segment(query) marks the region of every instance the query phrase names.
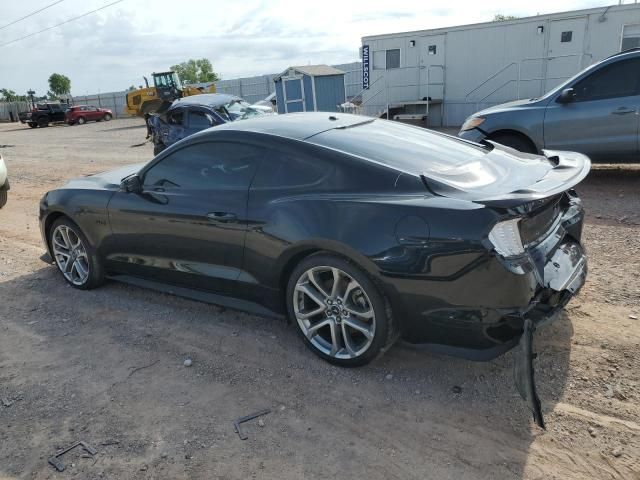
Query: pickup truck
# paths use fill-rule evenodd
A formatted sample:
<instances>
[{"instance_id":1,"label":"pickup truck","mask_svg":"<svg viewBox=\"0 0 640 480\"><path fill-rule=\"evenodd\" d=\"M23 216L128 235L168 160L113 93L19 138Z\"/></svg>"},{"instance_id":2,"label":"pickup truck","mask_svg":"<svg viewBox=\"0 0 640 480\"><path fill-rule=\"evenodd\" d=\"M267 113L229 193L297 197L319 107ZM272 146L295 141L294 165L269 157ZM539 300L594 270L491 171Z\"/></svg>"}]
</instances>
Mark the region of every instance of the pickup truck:
<instances>
[{"instance_id":1,"label":"pickup truck","mask_svg":"<svg viewBox=\"0 0 640 480\"><path fill-rule=\"evenodd\" d=\"M60 123L66 121L65 114L68 107L64 104L56 103L38 103L35 108L28 112L23 112L19 113L19 118L22 123L28 124L31 128L42 127L48 127L50 123Z\"/></svg>"}]
</instances>

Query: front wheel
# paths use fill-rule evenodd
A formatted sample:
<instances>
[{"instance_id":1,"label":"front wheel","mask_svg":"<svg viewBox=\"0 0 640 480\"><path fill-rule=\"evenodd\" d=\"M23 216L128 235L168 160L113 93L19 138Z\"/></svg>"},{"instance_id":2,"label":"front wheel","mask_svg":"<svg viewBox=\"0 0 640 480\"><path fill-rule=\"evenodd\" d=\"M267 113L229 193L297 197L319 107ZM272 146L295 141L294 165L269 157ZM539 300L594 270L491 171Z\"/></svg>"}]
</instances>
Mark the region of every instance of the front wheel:
<instances>
[{"instance_id":1,"label":"front wheel","mask_svg":"<svg viewBox=\"0 0 640 480\"><path fill-rule=\"evenodd\" d=\"M75 288L86 290L100 286L104 280L104 272L102 263L93 247L78 226L68 218L62 217L52 224L49 234L49 242L56 265L67 282Z\"/></svg>"},{"instance_id":2,"label":"front wheel","mask_svg":"<svg viewBox=\"0 0 640 480\"><path fill-rule=\"evenodd\" d=\"M290 317L296 324L305 344L317 355L331 363L346 367L353 367L367 364L389 348L396 338L391 313L383 296L367 274L348 260L329 254L318 254L303 260L294 270L288 282L287 295L287 306Z\"/></svg>"},{"instance_id":3,"label":"front wheel","mask_svg":"<svg viewBox=\"0 0 640 480\"><path fill-rule=\"evenodd\" d=\"M49 126L49 122L47 118L43 117L41 117L37 122L39 127L44 128Z\"/></svg>"},{"instance_id":4,"label":"front wheel","mask_svg":"<svg viewBox=\"0 0 640 480\"><path fill-rule=\"evenodd\" d=\"M76 122L78 125L82 125L86 123L86 119L83 117L79 117Z\"/></svg>"},{"instance_id":5,"label":"front wheel","mask_svg":"<svg viewBox=\"0 0 640 480\"><path fill-rule=\"evenodd\" d=\"M33 122L29 122L28 124L30 128L37 128L38 126L38 124Z\"/></svg>"},{"instance_id":6,"label":"front wheel","mask_svg":"<svg viewBox=\"0 0 640 480\"><path fill-rule=\"evenodd\" d=\"M110 121L112 119L112 115L108 113L104 115L104 120L106 121Z\"/></svg>"},{"instance_id":7,"label":"front wheel","mask_svg":"<svg viewBox=\"0 0 640 480\"><path fill-rule=\"evenodd\" d=\"M527 138L523 136L512 134L504 133L506 134L498 134L488 138L495 142L515 149L521 152L526 153L536 154L537 150L534 144Z\"/></svg>"}]
</instances>

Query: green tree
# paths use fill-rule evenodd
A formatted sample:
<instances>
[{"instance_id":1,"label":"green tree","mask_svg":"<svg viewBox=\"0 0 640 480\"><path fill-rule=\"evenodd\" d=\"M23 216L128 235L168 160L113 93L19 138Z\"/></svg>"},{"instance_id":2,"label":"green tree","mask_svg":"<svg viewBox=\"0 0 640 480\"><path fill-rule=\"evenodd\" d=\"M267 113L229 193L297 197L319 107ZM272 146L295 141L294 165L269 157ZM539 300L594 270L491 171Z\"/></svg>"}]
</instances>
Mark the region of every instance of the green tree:
<instances>
[{"instance_id":1,"label":"green tree","mask_svg":"<svg viewBox=\"0 0 640 480\"><path fill-rule=\"evenodd\" d=\"M71 86L71 82L69 78L64 75L56 73L53 73L48 80L50 90L49 94L53 96L58 96L70 93Z\"/></svg>"},{"instance_id":2,"label":"green tree","mask_svg":"<svg viewBox=\"0 0 640 480\"><path fill-rule=\"evenodd\" d=\"M6 102L13 102L18 100L18 96L16 95L15 91L3 88L4 89L0 89L0 93L2 96L2 100Z\"/></svg>"},{"instance_id":3,"label":"green tree","mask_svg":"<svg viewBox=\"0 0 640 480\"><path fill-rule=\"evenodd\" d=\"M518 18L520 18L519 17L511 15L495 14L493 21L496 22L506 21L510 20L514 20Z\"/></svg>"},{"instance_id":4,"label":"green tree","mask_svg":"<svg viewBox=\"0 0 640 480\"><path fill-rule=\"evenodd\" d=\"M214 82L220 79L219 75L214 71L211 62L205 58L200 59L190 59L187 61L170 67L170 69L176 72L184 84L198 83L203 82Z\"/></svg>"}]
</instances>

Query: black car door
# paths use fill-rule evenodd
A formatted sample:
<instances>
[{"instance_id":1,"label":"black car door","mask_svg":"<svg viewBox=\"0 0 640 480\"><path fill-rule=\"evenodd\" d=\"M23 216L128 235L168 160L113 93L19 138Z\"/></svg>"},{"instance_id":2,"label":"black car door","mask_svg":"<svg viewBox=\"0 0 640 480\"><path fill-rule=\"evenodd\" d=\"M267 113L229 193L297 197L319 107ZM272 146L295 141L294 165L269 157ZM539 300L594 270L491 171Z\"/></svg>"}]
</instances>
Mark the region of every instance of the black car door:
<instances>
[{"instance_id":1,"label":"black car door","mask_svg":"<svg viewBox=\"0 0 640 480\"><path fill-rule=\"evenodd\" d=\"M206 141L189 144L160 158L141 172L142 192L116 192L109 203L109 218L112 234L104 243L103 249L108 269L167 283L224 293L229 293L241 271L247 222L247 201L248 189L261 157L260 149L240 143Z\"/></svg>"}]
</instances>

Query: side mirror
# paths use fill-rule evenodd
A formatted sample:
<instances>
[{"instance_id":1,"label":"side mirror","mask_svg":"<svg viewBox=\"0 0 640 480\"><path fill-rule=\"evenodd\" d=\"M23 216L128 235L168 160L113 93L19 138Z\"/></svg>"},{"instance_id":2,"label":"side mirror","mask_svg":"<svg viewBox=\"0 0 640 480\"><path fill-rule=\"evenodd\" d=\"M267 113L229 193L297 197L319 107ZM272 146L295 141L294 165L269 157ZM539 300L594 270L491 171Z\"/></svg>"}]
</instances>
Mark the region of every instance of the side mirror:
<instances>
[{"instance_id":1,"label":"side mirror","mask_svg":"<svg viewBox=\"0 0 640 480\"><path fill-rule=\"evenodd\" d=\"M576 93L574 89L572 88L567 88L566 90L565 88L557 98L557 103L565 104L573 102L575 99Z\"/></svg>"},{"instance_id":2,"label":"side mirror","mask_svg":"<svg viewBox=\"0 0 640 480\"><path fill-rule=\"evenodd\" d=\"M134 174L122 180L121 185L121 191L128 193L140 193L142 190L142 182L138 174Z\"/></svg>"}]
</instances>

